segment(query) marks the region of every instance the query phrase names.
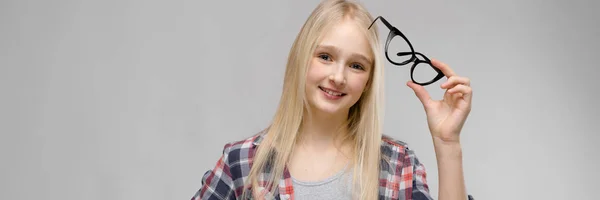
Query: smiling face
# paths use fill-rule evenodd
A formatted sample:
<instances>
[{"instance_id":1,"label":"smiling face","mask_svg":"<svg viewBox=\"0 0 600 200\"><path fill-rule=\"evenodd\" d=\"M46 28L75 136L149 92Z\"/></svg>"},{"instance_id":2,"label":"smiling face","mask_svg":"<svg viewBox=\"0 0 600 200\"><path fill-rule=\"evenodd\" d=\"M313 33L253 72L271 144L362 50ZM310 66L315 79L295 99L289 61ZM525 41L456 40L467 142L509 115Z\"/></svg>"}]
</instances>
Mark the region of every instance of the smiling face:
<instances>
[{"instance_id":1,"label":"smiling face","mask_svg":"<svg viewBox=\"0 0 600 200\"><path fill-rule=\"evenodd\" d=\"M349 109L359 100L368 83L373 66L373 60L370 46L368 41L360 27L352 19L346 19L332 26L317 46L311 58L306 81L306 93L308 102L313 110L319 113L334 114L348 114Z\"/></svg>"}]
</instances>

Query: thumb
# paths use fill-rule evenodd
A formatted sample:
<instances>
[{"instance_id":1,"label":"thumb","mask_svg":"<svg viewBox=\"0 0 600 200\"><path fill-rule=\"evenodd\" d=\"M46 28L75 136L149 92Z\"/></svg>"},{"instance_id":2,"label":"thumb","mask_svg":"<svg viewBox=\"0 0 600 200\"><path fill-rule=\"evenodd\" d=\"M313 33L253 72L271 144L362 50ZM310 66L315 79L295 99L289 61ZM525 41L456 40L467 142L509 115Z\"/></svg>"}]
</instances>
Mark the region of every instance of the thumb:
<instances>
[{"instance_id":1,"label":"thumb","mask_svg":"<svg viewBox=\"0 0 600 200\"><path fill-rule=\"evenodd\" d=\"M428 105L431 98L429 94L423 86L416 84L411 81L407 81L407 86L411 88L414 92L425 108L426 107L428 107L425 105Z\"/></svg>"}]
</instances>

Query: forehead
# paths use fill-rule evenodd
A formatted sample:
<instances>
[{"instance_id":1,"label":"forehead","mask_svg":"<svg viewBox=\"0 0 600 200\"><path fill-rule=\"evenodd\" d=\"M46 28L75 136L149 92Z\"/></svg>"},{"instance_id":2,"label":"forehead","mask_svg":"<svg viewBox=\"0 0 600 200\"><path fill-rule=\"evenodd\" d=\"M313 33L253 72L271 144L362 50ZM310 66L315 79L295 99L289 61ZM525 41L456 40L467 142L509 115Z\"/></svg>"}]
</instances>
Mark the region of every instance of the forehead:
<instances>
[{"instance_id":1,"label":"forehead","mask_svg":"<svg viewBox=\"0 0 600 200\"><path fill-rule=\"evenodd\" d=\"M339 51L339 53L346 55L352 55L354 54L363 56L370 61L372 60L372 55L371 48L368 41L364 30L361 30L361 27L352 20L348 19L342 21L335 24L325 32L318 46L328 46L335 47L335 49Z\"/></svg>"}]
</instances>

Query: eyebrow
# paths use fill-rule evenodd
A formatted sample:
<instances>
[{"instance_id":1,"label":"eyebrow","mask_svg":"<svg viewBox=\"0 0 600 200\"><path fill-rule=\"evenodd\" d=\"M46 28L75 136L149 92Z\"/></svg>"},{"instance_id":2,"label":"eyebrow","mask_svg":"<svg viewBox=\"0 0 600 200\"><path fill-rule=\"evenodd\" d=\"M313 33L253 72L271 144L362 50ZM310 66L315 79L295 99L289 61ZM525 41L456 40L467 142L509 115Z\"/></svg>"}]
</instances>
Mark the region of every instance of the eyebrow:
<instances>
[{"instance_id":1,"label":"eyebrow","mask_svg":"<svg viewBox=\"0 0 600 200\"><path fill-rule=\"evenodd\" d=\"M357 53L353 53L349 56L353 57L357 57L357 58L366 62L368 63L366 64L372 65L373 63L373 61L365 56L361 54ZM317 48L315 49L322 49L334 51L339 53L341 50L338 48L334 46L330 45L317 45Z\"/></svg>"}]
</instances>

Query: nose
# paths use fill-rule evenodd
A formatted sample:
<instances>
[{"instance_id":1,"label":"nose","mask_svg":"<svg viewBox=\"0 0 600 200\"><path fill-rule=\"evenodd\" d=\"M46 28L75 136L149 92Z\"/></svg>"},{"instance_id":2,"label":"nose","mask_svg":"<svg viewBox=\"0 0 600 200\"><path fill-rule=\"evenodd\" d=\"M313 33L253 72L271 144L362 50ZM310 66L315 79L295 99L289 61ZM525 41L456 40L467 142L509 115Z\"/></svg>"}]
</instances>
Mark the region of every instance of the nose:
<instances>
[{"instance_id":1,"label":"nose","mask_svg":"<svg viewBox=\"0 0 600 200\"><path fill-rule=\"evenodd\" d=\"M345 68L342 63L335 65L336 66L332 68L332 71L330 75L329 76L329 80L337 86L343 86L346 82Z\"/></svg>"}]
</instances>

